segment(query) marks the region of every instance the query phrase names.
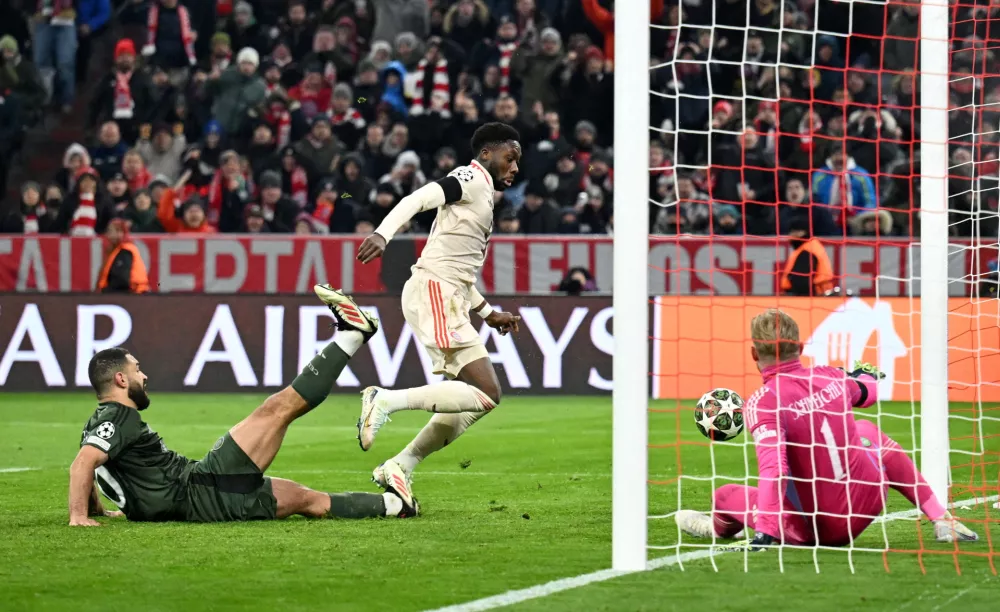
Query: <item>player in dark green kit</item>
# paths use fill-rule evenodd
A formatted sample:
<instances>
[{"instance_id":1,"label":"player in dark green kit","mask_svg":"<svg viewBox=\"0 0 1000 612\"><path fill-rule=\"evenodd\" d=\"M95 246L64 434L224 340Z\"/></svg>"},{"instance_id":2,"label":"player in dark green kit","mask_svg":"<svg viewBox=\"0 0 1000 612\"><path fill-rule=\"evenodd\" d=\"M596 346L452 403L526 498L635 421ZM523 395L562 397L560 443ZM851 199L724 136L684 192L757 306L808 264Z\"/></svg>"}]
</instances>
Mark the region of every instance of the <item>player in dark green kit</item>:
<instances>
[{"instance_id":1,"label":"player in dark green kit","mask_svg":"<svg viewBox=\"0 0 1000 612\"><path fill-rule=\"evenodd\" d=\"M139 414L151 404L146 391L146 377L134 356L120 347L98 352L89 363L89 376L100 404L85 426L78 455L70 468L69 523L74 526L99 526L93 516L116 516L121 513L105 511L96 492L98 488L121 509L128 520L214 522L284 518L295 514L318 518L411 517L419 512L404 475L386 467L385 481L393 484L384 494L354 493L330 494L312 490L290 480L263 476L279 449L289 424L324 401L351 356L378 331L378 319L361 311L352 299L327 285L316 285L315 292L333 311L338 331L334 340L320 352L288 387L268 398L265 402L218 441L201 461L188 459L168 449L160 436L149 428Z\"/></svg>"}]
</instances>

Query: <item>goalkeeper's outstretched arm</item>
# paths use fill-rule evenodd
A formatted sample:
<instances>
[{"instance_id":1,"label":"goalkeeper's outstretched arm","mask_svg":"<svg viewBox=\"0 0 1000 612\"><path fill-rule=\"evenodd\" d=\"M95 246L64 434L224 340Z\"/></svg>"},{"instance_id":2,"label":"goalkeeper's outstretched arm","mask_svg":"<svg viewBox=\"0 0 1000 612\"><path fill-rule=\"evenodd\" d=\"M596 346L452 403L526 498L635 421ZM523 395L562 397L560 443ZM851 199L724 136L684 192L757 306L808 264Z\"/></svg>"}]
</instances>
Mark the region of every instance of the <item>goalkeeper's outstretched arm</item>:
<instances>
[{"instance_id":1,"label":"goalkeeper's outstretched arm","mask_svg":"<svg viewBox=\"0 0 1000 612\"><path fill-rule=\"evenodd\" d=\"M848 373L848 390L851 394L852 406L856 408L866 408L876 403L878 396L878 382L886 376L874 365L857 361L854 365L854 370Z\"/></svg>"},{"instance_id":2,"label":"goalkeeper's outstretched arm","mask_svg":"<svg viewBox=\"0 0 1000 612\"><path fill-rule=\"evenodd\" d=\"M780 514L782 505L781 478L789 474L787 458L783 441L784 436L778 419L777 400L773 392L754 393L744 408L748 431L753 437L758 466L758 483L757 516L755 530L757 534L765 534L776 540L782 539Z\"/></svg>"}]
</instances>

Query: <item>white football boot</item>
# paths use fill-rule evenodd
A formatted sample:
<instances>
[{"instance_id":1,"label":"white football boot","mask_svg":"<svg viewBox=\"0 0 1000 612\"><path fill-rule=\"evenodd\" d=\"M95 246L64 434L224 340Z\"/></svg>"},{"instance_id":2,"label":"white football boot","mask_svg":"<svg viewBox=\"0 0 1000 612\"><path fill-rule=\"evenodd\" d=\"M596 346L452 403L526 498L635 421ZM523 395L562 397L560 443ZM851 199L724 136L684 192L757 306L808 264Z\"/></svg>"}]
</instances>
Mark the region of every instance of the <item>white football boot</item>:
<instances>
[{"instance_id":1,"label":"white football boot","mask_svg":"<svg viewBox=\"0 0 1000 612\"><path fill-rule=\"evenodd\" d=\"M965 526L953 517L948 511L943 518L934 522L936 541L944 543L978 541L978 534Z\"/></svg>"},{"instance_id":2,"label":"white football boot","mask_svg":"<svg viewBox=\"0 0 1000 612\"><path fill-rule=\"evenodd\" d=\"M377 317L361 310L351 297L334 288L328 284L316 284L313 292L329 307L337 322L336 326L337 330L353 330L361 333L366 344L379 330L379 321Z\"/></svg>"},{"instance_id":3,"label":"white football boot","mask_svg":"<svg viewBox=\"0 0 1000 612\"><path fill-rule=\"evenodd\" d=\"M390 460L377 467L373 474L373 480L378 483L389 493L396 495L403 502L403 509L397 516L401 518L416 517L419 513L419 505L412 493L411 483L406 473L395 461Z\"/></svg>"},{"instance_id":4,"label":"white football boot","mask_svg":"<svg viewBox=\"0 0 1000 612\"><path fill-rule=\"evenodd\" d=\"M385 423L390 421L389 413L376 399L378 393L385 390L379 387L372 386L362 390L362 406L360 418L357 423L359 444L362 450L366 451L370 449L378 432Z\"/></svg>"},{"instance_id":5,"label":"white football boot","mask_svg":"<svg viewBox=\"0 0 1000 612\"><path fill-rule=\"evenodd\" d=\"M700 538L712 538L714 532L713 521L709 516L701 512L690 510L679 510L674 516L677 526L686 534Z\"/></svg>"}]
</instances>

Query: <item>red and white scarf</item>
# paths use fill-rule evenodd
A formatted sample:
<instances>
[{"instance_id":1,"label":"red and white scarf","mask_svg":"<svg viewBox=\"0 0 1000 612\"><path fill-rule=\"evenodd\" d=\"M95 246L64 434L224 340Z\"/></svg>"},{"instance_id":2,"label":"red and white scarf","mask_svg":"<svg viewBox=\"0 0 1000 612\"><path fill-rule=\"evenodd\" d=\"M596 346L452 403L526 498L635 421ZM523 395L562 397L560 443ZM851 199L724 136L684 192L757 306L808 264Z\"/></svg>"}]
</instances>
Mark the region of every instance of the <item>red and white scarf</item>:
<instances>
[{"instance_id":1,"label":"red and white scarf","mask_svg":"<svg viewBox=\"0 0 1000 612\"><path fill-rule=\"evenodd\" d=\"M511 79L510 75L512 58L518 46L517 42L507 42L505 43L500 43L497 47L500 53L499 67L500 73L500 94L510 94L510 89Z\"/></svg>"},{"instance_id":2,"label":"red and white scarf","mask_svg":"<svg viewBox=\"0 0 1000 612\"><path fill-rule=\"evenodd\" d=\"M135 104L131 91L130 82L133 73L131 71L124 73L116 71L115 76L116 80L115 84L113 118L116 119L133 119Z\"/></svg>"},{"instance_id":3,"label":"red and white scarf","mask_svg":"<svg viewBox=\"0 0 1000 612\"><path fill-rule=\"evenodd\" d=\"M229 182L221 169L216 171L207 191L208 210L206 212L206 217L207 223L213 227L217 228L220 219L224 192L229 190ZM251 186L244 175L240 175L238 179L249 193L251 191Z\"/></svg>"},{"instance_id":4,"label":"red and white scarf","mask_svg":"<svg viewBox=\"0 0 1000 612\"><path fill-rule=\"evenodd\" d=\"M442 57L433 67L433 75L429 82L432 86L428 87L427 74L429 63L426 59L421 59L417 66L415 87L416 91L410 110L412 116L422 115L431 105L431 99L434 94L442 95L448 100L442 115L447 117L451 113L447 110L451 107L450 84L448 69L448 61Z\"/></svg>"},{"instance_id":5,"label":"red and white scarf","mask_svg":"<svg viewBox=\"0 0 1000 612\"><path fill-rule=\"evenodd\" d=\"M40 202L32 207L25 207L22 214L23 218L23 234L36 234L40 232L39 217L46 215L46 208L44 203Z\"/></svg>"},{"instance_id":6,"label":"red and white scarf","mask_svg":"<svg viewBox=\"0 0 1000 612\"><path fill-rule=\"evenodd\" d=\"M275 135L275 140L277 148L281 149L289 145L291 141L291 115L287 109L276 113L269 110L265 117L266 121L270 124Z\"/></svg>"},{"instance_id":7,"label":"red and white scarf","mask_svg":"<svg viewBox=\"0 0 1000 612\"><path fill-rule=\"evenodd\" d=\"M79 197L79 203L73 214L69 230L69 236L96 236L96 230L97 212L93 194L81 193Z\"/></svg>"},{"instance_id":8,"label":"red and white scarf","mask_svg":"<svg viewBox=\"0 0 1000 612\"><path fill-rule=\"evenodd\" d=\"M343 112L331 112L331 122L334 127L346 124L351 124L358 129L364 129L366 126L366 121L359 111L352 106Z\"/></svg>"},{"instance_id":9,"label":"red and white scarf","mask_svg":"<svg viewBox=\"0 0 1000 612\"><path fill-rule=\"evenodd\" d=\"M308 205L308 196L309 192L308 185L308 175L301 166L297 166L291 173L290 180L290 193L291 197L298 205L301 210Z\"/></svg>"},{"instance_id":10,"label":"red and white scarf","mask_svg":"<svg viewBox=\"0 0 1000 612\"><path fill-rule=\"evenodd\" d=\"M195 39L189 13L185 6L178 4L176 8L181 26L181 36L190 65L194 66L198 62L195 53ZM145 56L155 55L156 50L156 42L159 19L160 3L154 1L148 10L147 41L141 53Z\"/></svg>"}]
</instances>

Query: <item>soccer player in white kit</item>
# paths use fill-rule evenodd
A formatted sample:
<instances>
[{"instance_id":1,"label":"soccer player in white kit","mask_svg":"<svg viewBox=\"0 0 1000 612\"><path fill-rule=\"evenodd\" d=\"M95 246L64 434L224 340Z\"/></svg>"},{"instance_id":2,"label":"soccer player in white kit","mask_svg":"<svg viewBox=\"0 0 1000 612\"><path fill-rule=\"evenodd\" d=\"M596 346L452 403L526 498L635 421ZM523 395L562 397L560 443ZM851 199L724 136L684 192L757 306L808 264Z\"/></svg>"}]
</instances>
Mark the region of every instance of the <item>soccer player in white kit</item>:
<instances>
[{"instance_id":1,"label":"soccer player in white kit","mask_svg":"<svg viewBox=\"0 0 1000 612\"><path fill-rule=\"evenodd\" d=\"M362 392L362 409L358 425L358 437L362 450L370 449L378 432L393 412L404 410L424 410L435 414L409 445L374 471L372 480L384 487L396 464L409 477L417 464L459 437L469 426L497 406L501 399L500 384L478 331L470 322L470 308L501 334L518 331L520 317L493 309L474 286L486 256L494 218L494 192L511 186L522 154L517 130L499 122L485 124L475 131L471 145L477 156L468 166L459 167L443 179L428 184L401 200L378 227L360 246L356 257L365 264L381 256L395 233L417 213L437 208L437 215L425 247L401 293L404 317L432 359L435 373L444 374L448 381L400 391L371 386Z\"/></svg>"}]
</instances>

